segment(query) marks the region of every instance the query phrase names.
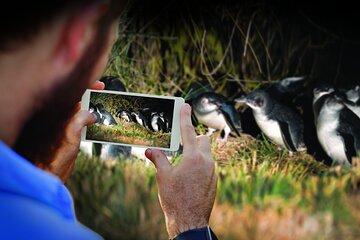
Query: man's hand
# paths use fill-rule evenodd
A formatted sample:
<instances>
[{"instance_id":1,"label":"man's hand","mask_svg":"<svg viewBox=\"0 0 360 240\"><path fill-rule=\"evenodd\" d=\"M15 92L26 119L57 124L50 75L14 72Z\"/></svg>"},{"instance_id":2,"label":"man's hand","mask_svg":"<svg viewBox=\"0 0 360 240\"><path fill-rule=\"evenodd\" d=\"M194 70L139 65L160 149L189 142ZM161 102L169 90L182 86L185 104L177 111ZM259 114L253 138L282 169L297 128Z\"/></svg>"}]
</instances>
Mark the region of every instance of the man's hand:
<instances>
[{"instance_id":1,"label":"man's hand","mask_svg":"<svg viewBox=\"0 0 360 240\"><path fill-rule=\"evenodd\" d=\"M81 135L81 131L83 127L95 123L97 119L95 115L85 110L80 110L80 103L76 107L77 109L75 114L70 121L66 129L65 130L65 134L61 144L60 148L56 150L56 153L54 158L50 165L44 166L37 166L43 169L56 175L64 182L69 178L72 172L79 151ZM90 88L96 90L104 90L104 83L98 81Z\"/></svg>"},{"instance_id":2,"label":"man's hand","mask_svg":"<svg viewBox=\"0 0 360 240\"><path fill-rule=\"evenodd\" d=\"M165 215L167 230L171 238L185 231L206 226L208 225L215 198L218 178L215 169L214 162L212 158L209 138L206 136L196 136L191 120L191 108L187 103L181 108L180 119L181 132L183 147L183 159L176 167L172 167L164 153L159 150L146 150L145 154L154 164L157 170L157 178L160 204Z\"/></svg>"}]
</instances>

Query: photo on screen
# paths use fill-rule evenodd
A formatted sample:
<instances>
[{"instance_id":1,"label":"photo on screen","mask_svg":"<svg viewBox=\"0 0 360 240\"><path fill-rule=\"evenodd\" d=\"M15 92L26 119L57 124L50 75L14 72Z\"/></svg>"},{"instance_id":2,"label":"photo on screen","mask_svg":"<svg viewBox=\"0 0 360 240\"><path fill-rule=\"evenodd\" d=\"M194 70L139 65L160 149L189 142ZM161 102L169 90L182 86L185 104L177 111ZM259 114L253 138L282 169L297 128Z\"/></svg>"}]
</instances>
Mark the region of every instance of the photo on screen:
<instances>
[{"instance_id":1,"label":"photo on screen","mask_svg":"<svg viewBox=\"0 0 360 240\"><path fill-rule=\"evenodd\" d=\"M97 122L87 127L86 136L86 140L123 144L163 148L169 148L171 143L171 139L174 105L174 100L161 98L138 96L134 96L97 92L91 92L88 110L97 116Z\"/></svg>"}]
</instances>

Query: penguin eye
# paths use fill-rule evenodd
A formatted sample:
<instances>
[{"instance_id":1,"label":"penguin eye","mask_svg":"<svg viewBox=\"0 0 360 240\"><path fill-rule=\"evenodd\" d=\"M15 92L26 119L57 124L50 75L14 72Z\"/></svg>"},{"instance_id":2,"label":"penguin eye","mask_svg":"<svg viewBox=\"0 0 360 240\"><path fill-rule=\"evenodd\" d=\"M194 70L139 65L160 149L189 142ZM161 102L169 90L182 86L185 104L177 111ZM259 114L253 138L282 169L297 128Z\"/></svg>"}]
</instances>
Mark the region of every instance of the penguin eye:
<instances>
[{"instance_id":1,"label":"penguin eye","mask_svg":"<svg viewBox=\"0 0 360 240\"><path fill-rule=\"evenodd\" d=\"M204 98L205 99L202 99L201 103L203 104L207 104L208 102L208 100Z\"/></svg>"},{"instance_id":2,"label":"penguin eye","mask_svg":"<svg viewBox=\"0 0 360 240\"><path fill-rule=\"evenodd\" d=\"M259 107L262 107L264 103L263 99L262 98L258 98L257 97L256 102Z\"/></svg>"}]
</instances>

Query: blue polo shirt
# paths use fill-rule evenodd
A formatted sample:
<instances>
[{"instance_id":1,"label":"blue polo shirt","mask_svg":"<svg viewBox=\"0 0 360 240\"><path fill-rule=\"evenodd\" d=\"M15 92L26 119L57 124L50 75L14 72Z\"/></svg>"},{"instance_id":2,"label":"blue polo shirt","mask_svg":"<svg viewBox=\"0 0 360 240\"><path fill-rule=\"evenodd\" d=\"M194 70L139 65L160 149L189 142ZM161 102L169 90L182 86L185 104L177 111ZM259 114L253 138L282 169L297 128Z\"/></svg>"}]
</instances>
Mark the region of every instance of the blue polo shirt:
<instances>
[{"instance_id":1,"label":"blue polo shirt","mask_svg":"<svg viewBox=\"0 0 360 240\"><path fill-rule=\"evenodd\" d=\"M82 225L76 219L72 199L68 190L58 178L34 166L0 141L0 239L4 240L11 239L46 239L50 240L65 239L102 239L99 235Z\"/></svg>"}]
</instances>

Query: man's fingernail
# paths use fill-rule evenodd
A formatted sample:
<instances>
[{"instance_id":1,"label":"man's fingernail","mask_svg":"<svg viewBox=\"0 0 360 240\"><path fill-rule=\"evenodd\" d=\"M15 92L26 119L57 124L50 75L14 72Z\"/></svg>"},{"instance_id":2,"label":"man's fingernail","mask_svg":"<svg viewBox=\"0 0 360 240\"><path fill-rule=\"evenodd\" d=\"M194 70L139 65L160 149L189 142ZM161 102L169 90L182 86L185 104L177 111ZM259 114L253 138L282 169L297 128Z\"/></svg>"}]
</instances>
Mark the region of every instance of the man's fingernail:
<instances>
[{"instance_id":1,"label":"man's fingernail","mask_svg":"<svg viewBox=\"0 0 360 240\"><path fill-rule=\"evenodd\" d=\"M189 113L191 113L191 106L190 105L186 103L185 106L186 111Z\"/></svg>"},{"instance_id":2,"label":"man's fingernail","mask_svg":"<svg viewBox=\"0 0 360 240\"><path fill-rule=\"evenodd\" d=\"M93 113L91 113L94 120L95 121L97 121L97 115L96 115Z\"/></svg>"},{"instance_id":3,"label":"man's fingernail","mask_svg":"<svg viewBox=\"0 0 360 240\"><path fill-rule=\"evenodd\" d=\"M150 158L152 154L152 153L151 149L146 149L145 153L146 157Z\"/></svg>"}]
</instances>

